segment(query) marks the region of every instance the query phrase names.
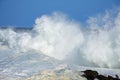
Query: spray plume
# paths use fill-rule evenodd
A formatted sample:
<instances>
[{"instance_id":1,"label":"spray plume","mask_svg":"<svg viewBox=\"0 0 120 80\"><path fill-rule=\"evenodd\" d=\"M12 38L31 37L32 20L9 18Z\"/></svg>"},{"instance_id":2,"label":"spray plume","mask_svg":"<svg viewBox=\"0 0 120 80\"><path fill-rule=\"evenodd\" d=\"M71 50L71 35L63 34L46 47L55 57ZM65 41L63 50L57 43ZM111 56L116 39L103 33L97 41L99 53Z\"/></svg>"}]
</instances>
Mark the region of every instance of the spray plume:
<instances>
[{"instance_id":1,"label":"spray plume","mask_svg":"<svg viewBox=\"0 0 120 80\"><path fill-rule=\"evenodd\" d=\"M113 13L112 11L106 11L105 15L99 15L95 17L90 17L87 21L85 28L83 29L84 26L82 26L78 23L72 20L69 20L64 14L54 13L51 15L43 15L42 17L38 18L35 20L35 24L32 30L28 31L26 31L18 32L13 29L0 29L0 36L1 46L3 45L7 45L7 46L15 51L21 52L26 52L29 50L34 50L38 52L39 53L43 52L42 53L51 57L53 57L59 60L64 60L68 61L72 63L76 63L82 65L83 62L84 64L85 65L90 66L94 66L112 68L120 68L120 21L120 10L118 9L117 11Z\"/></svg>"}]
</instances>

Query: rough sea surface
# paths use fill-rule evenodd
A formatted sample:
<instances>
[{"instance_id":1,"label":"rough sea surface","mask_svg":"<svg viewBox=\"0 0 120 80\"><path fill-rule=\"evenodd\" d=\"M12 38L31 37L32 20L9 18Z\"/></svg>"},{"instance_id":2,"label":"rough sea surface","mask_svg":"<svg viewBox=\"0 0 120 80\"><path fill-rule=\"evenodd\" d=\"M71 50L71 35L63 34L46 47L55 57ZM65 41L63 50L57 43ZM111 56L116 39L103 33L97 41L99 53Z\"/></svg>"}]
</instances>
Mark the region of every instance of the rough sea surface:
<instances>
[{"instance_id":1,"label":"rough sea surface","mask_svg":"<svg viewBox=\"0 0 120 80\"><path fill-rule=\"evenodd\" d=\"M64 15L65 14L55 12L51 15L44 15L39 18L36 19L32 29L23 29L5 28L1 28L0 31L0 80L58 80L86 80L80 76L81 72L80 71L88 69L96 70L101 73L105 75L109 74L115 76L113 75L118 74L120 77L120 10L119 8L107 11L103 14L92 17L89 18L86 22L87 23L78 23L77 21L69 19L68 16Z\"/></svg>"}]
</instances>

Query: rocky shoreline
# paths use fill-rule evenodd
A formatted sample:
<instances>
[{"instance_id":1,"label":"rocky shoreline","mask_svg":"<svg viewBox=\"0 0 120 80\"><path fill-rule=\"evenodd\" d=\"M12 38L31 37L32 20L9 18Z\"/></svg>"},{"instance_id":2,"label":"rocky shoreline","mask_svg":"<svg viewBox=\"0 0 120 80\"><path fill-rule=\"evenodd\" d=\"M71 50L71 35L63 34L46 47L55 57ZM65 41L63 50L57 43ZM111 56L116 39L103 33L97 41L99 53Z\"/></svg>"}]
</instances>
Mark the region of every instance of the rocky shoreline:
<instances>
[{"instance_id":1,"label":"rocky shoreline","mask_svg":"<svg viewBox=\"0 0 120 80\"><path fill-rule=\"evenodd\" d=\"M81 75L86 78L88 79L86 80L96 80L94 79L101 80L120 80L119 76L116 74L115 77L114 77L110 75L106 76L102 74L100 74L96 71L92 70L84 70L86 71L81 71L85 74Z\"/></svg>"},{"instance_id":2,"label":"rocky shoreline","mask_svg":"<svg viewBox=\"0 0 120 80\"><path fill-rule=\"evenodd\" d=\"M114 76L108 75L108 76L101 74L94 70L90 70L80 71L64 70L55 71L49 70L44 70L46 71L42 71L39 73L24 80L120 80L119 76L117 74Z\"/></svg>"}]
</instances>

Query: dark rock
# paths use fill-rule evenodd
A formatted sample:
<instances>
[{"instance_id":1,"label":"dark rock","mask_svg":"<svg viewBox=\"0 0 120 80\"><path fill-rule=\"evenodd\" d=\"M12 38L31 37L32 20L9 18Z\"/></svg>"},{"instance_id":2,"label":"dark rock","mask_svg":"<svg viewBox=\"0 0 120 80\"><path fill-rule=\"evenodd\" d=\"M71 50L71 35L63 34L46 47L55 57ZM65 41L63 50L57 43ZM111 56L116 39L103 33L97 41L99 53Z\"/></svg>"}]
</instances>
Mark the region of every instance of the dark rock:
<instances>
[{"instance_id":1,"label":"dark rock","mask_svg":"<svg viewBox=\"0 0 120 80\"><path fill-rule=\"evenodd\" d=\"M99 76L99 73L96 71L90 70L86 70L84 71L80 71L84 73L84 74L80 76L87 78L87 80L92 80L96 79L101 80L120 80L118 75L114 75L117 77L113 77L109 75L107 76L105 76L100 74Z\"/></svg>"},{"instance_id":2,"label":"dark rock","mask_svg":"<svg viewBox=\"0 0 120 80\"><path fill-rule=\"evenodd\" d=\"M84 73L85 74L81 75L89 80L94 80L98 74L98 72L96 71L91 70L88 70L84 71L80 71Z\"/></svg>"},{"instance_id":3,"label":"dark rock","mask_svg":"<svg viewBox=\"0 0 120 80\"><path fill-rule=\"evenodd\" d=\"M113 79L108 79L108 77L101 75L99 75L95 77L99 80L111 80Z\"/></svg>"}]
</instances>

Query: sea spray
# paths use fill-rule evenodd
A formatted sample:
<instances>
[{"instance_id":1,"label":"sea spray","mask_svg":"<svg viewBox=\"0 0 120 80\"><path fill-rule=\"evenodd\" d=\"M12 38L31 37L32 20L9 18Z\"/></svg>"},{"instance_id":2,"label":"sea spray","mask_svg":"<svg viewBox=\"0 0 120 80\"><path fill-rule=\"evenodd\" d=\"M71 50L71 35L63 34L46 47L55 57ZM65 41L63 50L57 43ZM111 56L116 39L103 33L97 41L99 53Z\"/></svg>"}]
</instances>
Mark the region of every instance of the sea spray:
<instances>
[{"instance_id":1,"label":"sea spray","mask_svg":"<svg viewBox=\"0 0 120 80\"><path fill-rule=\"evenodd\" d=\"M73 64L76 64L84 66L104 67L109 68L120 68L120 48L120 22L120 10L118 9L115 14L114 16L113 14L114 10L112 11L108 11L104 14L106 15L99 15L95 17L91 17L88 19L86 25L88 26L83 26L73 20L71 20L64 15L63 14L55 13L51 14L53 15L44 15L41 17L36 19L35 23L32 30L26 31L18 32L13 29L0 29L0 36L1 46L5 45L9 47L7 48L13 49L15 52L20 53L25 53L30 50L34 50L39 53L41 53L59 60L66 61Z\"/></svg>"}]
</instances>

